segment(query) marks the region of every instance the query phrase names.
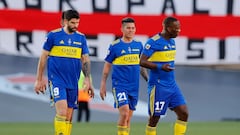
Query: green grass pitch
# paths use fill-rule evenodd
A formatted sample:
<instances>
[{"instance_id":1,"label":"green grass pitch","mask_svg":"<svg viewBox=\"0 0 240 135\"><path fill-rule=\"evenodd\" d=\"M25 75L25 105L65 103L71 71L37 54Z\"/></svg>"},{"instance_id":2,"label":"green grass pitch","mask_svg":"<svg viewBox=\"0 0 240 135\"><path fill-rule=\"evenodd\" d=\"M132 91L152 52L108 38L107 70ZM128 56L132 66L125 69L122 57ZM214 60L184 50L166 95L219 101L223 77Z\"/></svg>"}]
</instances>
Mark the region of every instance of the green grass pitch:
<instances>
[{"instance_id":1,"label":"green grass pitch","mask_svg":"<svg viewBox=\"0 0 240 135\"><path fill-rule=\"evenodd\" d=\"M188 125L187 134L185 135L240 135L240 122L190 122ZM53 128L53 124L51 123L0 123L0 135L54 135ZM118 134L116 132L117 128L116 127L116 123L93 123L89 122L91 123L73 123L72 135L114 135ZM169 123L163 122L165 123L159 123L158 126L157 131L157 135L173 135L173 123ZM130 135L145 135L145 123L133 123L132 122L131 127Z\"/></svg>"}]
</instances>

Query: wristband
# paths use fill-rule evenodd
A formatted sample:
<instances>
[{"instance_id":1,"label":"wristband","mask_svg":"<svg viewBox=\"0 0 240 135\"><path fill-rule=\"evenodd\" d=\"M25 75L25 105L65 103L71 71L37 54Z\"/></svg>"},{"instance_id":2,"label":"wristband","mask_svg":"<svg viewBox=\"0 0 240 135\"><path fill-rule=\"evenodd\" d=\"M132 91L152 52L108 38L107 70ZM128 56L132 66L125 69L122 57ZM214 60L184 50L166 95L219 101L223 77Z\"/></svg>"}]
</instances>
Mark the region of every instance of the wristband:
<instances>
[{"instance_id":1,"label":"wristband","mask_svg":"<svg viewBox=\"0 0 240 135\"><path fill-rule=\"evenodd\" d=\"M157 70L162 70L162 64L157 64Z\"/></svg>"}]
</instances>

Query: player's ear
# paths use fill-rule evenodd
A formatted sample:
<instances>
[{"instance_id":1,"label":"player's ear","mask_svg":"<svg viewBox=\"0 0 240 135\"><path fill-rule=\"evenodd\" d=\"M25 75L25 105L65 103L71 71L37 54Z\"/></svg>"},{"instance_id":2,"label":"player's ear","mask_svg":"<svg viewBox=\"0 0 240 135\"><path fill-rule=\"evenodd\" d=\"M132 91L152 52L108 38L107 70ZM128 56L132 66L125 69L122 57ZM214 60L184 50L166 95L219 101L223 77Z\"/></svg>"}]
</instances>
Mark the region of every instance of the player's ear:
<instances>
[{"instance_id":1,"label":"player's ear","mask_svg":"<svg viewBox=\"0 0 240 135\"><path fill-rule=\"evenodd\" d=\"M68 21L67 19L63 19L62 23L63 21L63 24L61 25L65 26L66 26L66 25Z\"/></svg>"},{"instance_id":2,"label":"player's ear","mask_svg":"<svg viewBox=\"0 0 240 135\"><path fill-rule=\"evenodd\" d=\"M120 30L123 34L123 25L120 29Z\"/></svg>"},{"instance_id":3,"label":"player's ear","mask_svg":"<svg viewBox=\"0 0 240 135\"><path fill-rule=\"evenodd\" d=\"M171 29L171 27L166 27L165 29L167 33L170 33Z\"/></svg>"}]
</instances>

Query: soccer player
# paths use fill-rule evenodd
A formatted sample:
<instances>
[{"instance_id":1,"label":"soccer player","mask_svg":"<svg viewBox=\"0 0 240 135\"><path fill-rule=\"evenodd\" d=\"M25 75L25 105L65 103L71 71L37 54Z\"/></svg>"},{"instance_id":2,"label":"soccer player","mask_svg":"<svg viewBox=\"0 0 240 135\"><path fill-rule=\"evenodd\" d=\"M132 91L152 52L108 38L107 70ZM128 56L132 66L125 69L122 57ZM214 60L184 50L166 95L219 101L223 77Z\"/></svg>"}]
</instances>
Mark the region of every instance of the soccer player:
<instances>
[{"instance_id":1,"label":"soccer player","mask_svg":"<svg viewBox=\"0 0 240 135\"><path fill-rule=\"evenodd\" d=\"M77 108L78 90L78 80L80 76L80 71L82 70L85 76L85 86L86 90L90 90L91 97L95 95L91 85L89 76L90 74L90 65L89 52L87 44L85 35L77 31L78 26L80 21L80 17L78 12L74 10L68 10L64 12L64 23L63 27L52 31L48 33L47 37L43 46L42 53L39 60L36 80L34 89L37 94L45 92L46 88L46 83L44 80L44 70L47 62L48 81L50 92L50 96L55 103L56 115L54 121L55 135L71 135L72 120L73 110Z\"/></svg>"},{"instance_id":2,"label":"soccer player","mask_svg":"<svg viewBox=\"0 0 240 135\"><path fill-rule=\"evenodd\" d=\"M140 65L146 68L150 69L148 85L148 96L149 120L146 129L146 135L156 135L156 127L161 115L164 115L166 112L168 107L176 113L177 117L174 128L174 135L184 135L186 131L187 122L188 118L188 112L185 100L181 92L181 91L176 83L174 75L174 64L176 52L176 46L175 42L173 38L177 37L180 31L180 22L176 18L170 17L166 17L163 22L163 28L162 32L157 34L149 39L146 43L142 54L140 58Z\"/></svg>"},{"instance_id":3,"label":"soccer player","mask_svg":"<svg viewBox=\"0 0 240 135\"><path fill-rule=\"evenodd\" d=\"M107 55L105 59L105 62L103 70L100 91L100 95L103 101L106 95L106 81L109 73L112 67L112 92L115 100L114 107L118 109L119 113L118 128L118 135L129 135L130 125L131 117L132 119L133 112L136 108L137 103L138 99L139 87L139 78L140 72L147 82L148 78L147 72L145 68L140 68L139 62L140 58L140 55L142 51L143 47L142 43L133 39L136 31L135 21L131 18L123 18L121 28L122 34L122 38L116 40L110 44Z\"/></svg>"}]
</instances>

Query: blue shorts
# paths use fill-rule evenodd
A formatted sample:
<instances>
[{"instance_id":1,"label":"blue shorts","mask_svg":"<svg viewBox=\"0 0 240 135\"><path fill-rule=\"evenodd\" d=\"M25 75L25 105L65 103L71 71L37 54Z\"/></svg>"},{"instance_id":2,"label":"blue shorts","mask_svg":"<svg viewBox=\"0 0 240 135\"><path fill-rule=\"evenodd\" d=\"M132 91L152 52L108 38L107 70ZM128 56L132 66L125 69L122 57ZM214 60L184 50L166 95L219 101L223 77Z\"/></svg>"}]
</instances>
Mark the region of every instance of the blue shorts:
<instances>
[{"instance_id":1,"label":"blue shorts","mask_svg":"<svg viewBox=\"0 0 240 135\"><path fill-rule=\"evenodd\" d=\"M49 83L50 96L50 100L55 103L60 100L67 100L68 107L70 108L77 109L77 105L78 93L78 89L68 89L64 87L56 85Z\"/></svg>"},{"instance_id":2,"label":"blue shorts","mask_svg":"<svg viewBox=\"0 0 240 135\"><path fill-rule=\"evenodd\" d=\"M177 85L167 86L168 87L160 85L162 84L158 84L156 85L152 85L148 86L148 109L149 115L154 116L166 115L165 114L168 108L174 109L175 107L186 104L185 100L180 90Z\"/></svg>"},{"instance_id":3,"label":"blue shorts","mask_svg":"<svg viewBox=\"0 0 240 135\"><path fill-rule=\"evenodd\" d=\"M128 89L121 87L113 87L112 91L114 98L114 107L117 108L121 107L122 106L127 104L129 105L129 109L132 110L136 110L136 106L138 101L138 87L134 87L130 88L130 86Z\"/></svg>"}]
</instances>

